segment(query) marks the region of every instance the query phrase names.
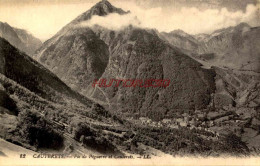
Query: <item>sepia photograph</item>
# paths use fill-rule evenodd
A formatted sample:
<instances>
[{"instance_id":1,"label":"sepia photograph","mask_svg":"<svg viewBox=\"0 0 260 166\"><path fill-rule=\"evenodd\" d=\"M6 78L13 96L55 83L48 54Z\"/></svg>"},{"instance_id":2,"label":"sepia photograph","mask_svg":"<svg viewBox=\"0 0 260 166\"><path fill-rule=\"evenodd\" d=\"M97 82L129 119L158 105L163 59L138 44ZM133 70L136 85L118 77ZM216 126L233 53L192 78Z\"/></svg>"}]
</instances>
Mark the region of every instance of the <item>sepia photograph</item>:
<instances>
[{"instance_id":1,"label":"sepia photograph","mask_svg":"<svg viewBox=\"0 0 260 166\"><path fill-rule=\"evenodd\" d=\"M260 165L260 1L256 0L0 0L0 166L32 166L99 165L249 165Z\"/></svg>"}]
</instances>

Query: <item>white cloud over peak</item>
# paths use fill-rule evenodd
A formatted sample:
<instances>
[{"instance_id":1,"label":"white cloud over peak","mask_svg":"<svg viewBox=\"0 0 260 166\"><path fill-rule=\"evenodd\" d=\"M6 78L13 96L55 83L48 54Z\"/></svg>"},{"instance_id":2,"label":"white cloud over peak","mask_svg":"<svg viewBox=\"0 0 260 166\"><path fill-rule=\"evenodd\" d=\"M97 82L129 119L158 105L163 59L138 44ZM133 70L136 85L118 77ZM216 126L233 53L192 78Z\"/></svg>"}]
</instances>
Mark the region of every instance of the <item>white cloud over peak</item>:
<instances>
[{"instance_id":1,"label":"white cloud over peak","mask_svg":"<svg viewBox=\"0 0 260 166\"><path fill-rule=\"evenodd\" d=\"M95 16L88 22L83 22L81 26L87 26L97 24L116 30L131 24L135 26L146 28L155 28L161 31L166 31L168 32L177 29L181 29L191 34L202 33L208 33L220 28L224 28L230 26L234 26L242 22L246 22L253 26L259 26L260 24L259 6L248 5L245 12L241 11L232 12L227 10L226 8L218 9L210 9L201 11L197 8L189 8L185 7L176 9L177 8L173 6L152 8L148 7L144 8L137 5L132 1L110 0L113 5L126 11L130 9L131 13L126 15L121 16L116 14L112 14L106 17ZM25 29L27 30L40 39L45 40L49 38L59 31L64 26L79 15L92 7L98 0L91 1L81 1L77 3L69 4L55 4L41 5L37 3L34 5L12 5L10 6L0 5L0 21L9 23L12 26Z\"/></svg>"},{"instance_id":2,"label":"white cloud over peak","mask_svg":"<svg viewBox=\"0 0 260 166\"><path fill-rule=\"evenodd\" d=\"M116 13L115 13L104 16L93 16L90 20L82 22L75 26L80 27L91 27L95 25L97 25L113 30L118 30L130 25L130 24L136 26L141 26L139 21L136 16L135 16L132 14L120 15Z\"/></svg>"},{"instance_id":3,"label":"white cloud over peak","mask_svg":"<svg viewBox=\"0 0 260 166\"><path fill-rule=\"evenodd\" d=\"M186 32L191 34L206 33L210 33L216 29L225 28L230 26L234 26L242 22L245 22L252 26L260 26L260 21L259 10L256 6L252 5L248 5L245 12L239 11L233 12L229 11L225 8L219 9L210 9L202 11L196 8L190 8L184 7L177 11L174 10L170 11L164 11L161 7L157 8L143 9L133 4L121 6L125 10L130 10L132 13L125 15L111 14L105 17L95 16L90 20L80 23L80 26L92 26L96 24L113 30L117 30L127 26L131 24L132 25L143 28L155 28L160 31L164 31L168 32L177 29L181 29ZM128 8L124 7L128 5Z\"/></svg>"}]
</instances>

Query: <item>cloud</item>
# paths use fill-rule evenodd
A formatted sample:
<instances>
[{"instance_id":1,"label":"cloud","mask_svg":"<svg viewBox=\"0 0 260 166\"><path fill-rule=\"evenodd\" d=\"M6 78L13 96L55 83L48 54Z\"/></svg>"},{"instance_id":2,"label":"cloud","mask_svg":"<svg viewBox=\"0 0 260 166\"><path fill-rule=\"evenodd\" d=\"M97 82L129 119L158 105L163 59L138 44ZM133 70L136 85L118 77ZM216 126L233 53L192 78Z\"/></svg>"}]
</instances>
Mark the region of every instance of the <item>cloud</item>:
<instances>
[{"instance_id":1,"label":"cloud","mask_svg":"<svg viewBox=\"0 0 260 166\"><path fill-rule=\"evenodd\" d=\"M116 13L113 13L106 16L94 16L88 21L84 21L75 26L78 27L91 27L95 25L97 25L113 30L119 30L130 25L130 24L137 27L141 26L140 22L135 15L131 14L120 15Z\"/></svg>"},{"instance_id":2,"label":"cloud","mask_svg":"<svg viewBox=\"0 0 260 166\"><path fill-rule=\"evenodd\" d=\"M132 3L124 4L117 3L115 6L118 6L124 9L125 11L130 10L131 14L124 15L112 14L105 17L95 16L90 20L85 22L81 22L80 26L92 26L96 24L113 30L117 30L127 26L131 24L138 27L147 28L154 28L160 31L164 31L168 32L172 31L176 29L181 29L188 33L192 34L205 33L210 33L217 29L224 28L231 26L234 26L242 22L245 22L252 26L260 26L259 17L259 9L255 6L251 4L247 6L245 12L239 10L234 12L229 11L225 8L217 9L208 9L202 11L194 7L190 8L184 7L180 9L164 10L161 7L145 9L139 7Z\"/></svg>"},{"instance_id":3,"label":"cloud","mask_svg":"<svg viewBox=\"0 0 260 166\"><path fill-rule=\"evenodd\" d=\"M159 7L151 8L149 5L145 7L145 5L141 7L136 4L134 0L132 1L110 0L110 2L115 6L124 9L125 11L130 10L132 14L121 16L114 14L100 18L97 16L92 18L90 25L99 24L111 29L118 29L126 26L130 24L146 28L155 28L161 31L166 31L168 32L177 29L181 29L191 34L202 33L208 33L217 29L235 25L241 22L246 22L253 26L259 26L259 6L257 7L253 5L248 5L245 11L230 12L226 8L218 9L199 10L198 8L178 8L171 5L164 7ZM45 40L49 38L59 31L64 26L79 15L89 9L100 0L89 0L87 1L80 1L77 3L62 4L62 3L57 4L53 3L45 4L39 4L35 2L34 4L14 5L0 5L0 21L6 22L15 27L22 28L27 30L40 39ZM83 23L83 26L85 26L90 23Z\"/></svg>"}]
</instances>

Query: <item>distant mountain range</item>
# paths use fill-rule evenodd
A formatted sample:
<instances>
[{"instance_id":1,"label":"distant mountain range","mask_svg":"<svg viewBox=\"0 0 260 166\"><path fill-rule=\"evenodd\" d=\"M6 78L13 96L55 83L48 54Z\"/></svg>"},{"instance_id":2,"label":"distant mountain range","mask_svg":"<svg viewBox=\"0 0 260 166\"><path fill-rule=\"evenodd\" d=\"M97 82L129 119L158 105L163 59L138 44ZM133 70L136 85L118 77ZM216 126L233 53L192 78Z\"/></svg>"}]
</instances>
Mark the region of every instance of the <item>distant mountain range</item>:
<instances>
[{"instance_id":1,"label":"distant mountain range","mask_svg":"<svg viewBox=\"0 0 260 166\"><path fill-rule=\"evenodd\" d=\"M8 24L6 23L0 22L0 37L4 38L9 41L12 45L30 55L32 55L36 49L38 49L42 44L42 42L31 34L25 30L12 27Z\"/></svg>"},{"instance_id":2,"label":"distant mountain range","mask_svg":"<svg viewBox=\"0 0 260 166\"><path fill-rule=\"evenodd\" d=\"M206 34L190 35L180 30L167 33L164 32L159 34L160 37L171 44L179 48L184 52L189 55L193 57L203 61L208 62L213 66L226 67L233 69L260 72L260 45L259 47L260 39L260 27L251 27L245 23L240 23L239 25L218 30L217 30L210 34Z\"/></svg>"}]
</instances>

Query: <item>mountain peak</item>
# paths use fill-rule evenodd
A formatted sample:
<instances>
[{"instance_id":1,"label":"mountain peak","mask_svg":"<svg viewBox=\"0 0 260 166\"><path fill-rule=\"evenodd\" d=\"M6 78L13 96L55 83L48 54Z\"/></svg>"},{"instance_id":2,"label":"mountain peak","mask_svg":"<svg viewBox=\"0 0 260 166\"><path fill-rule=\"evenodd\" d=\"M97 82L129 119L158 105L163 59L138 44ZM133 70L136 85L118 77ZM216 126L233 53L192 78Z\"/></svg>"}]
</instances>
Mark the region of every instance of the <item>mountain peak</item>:
<instances>
[{"instance_id":1,"label":"mountain peak","mask_svg":"<svg viewBox=\"0 0 260 166\"><path fill-rule=\"evenodd\" d=\"M76 25L82 22L90 20L93 16L106 16L113 13L118 13L116 14L122 15L130 13L130 11L125 11L120 8L114 7L109 1L105 0L101 0L101 1L97 3L88 10L77 17L68 24L61 29L54 37L55 37L64 33L68 30L72 28Z\"/></svg>"},{"instance_id":2,"label":"mountain peak","mask_svg":"<svg viewBox=\"0 0 260 166\"><path fill-rule=\"evenodd\" d=\"M242 22L236 26L234 27L237 29L250 28L251 28L251 26L244 22Z\"/></svg>"},{"instance_id":3,"label":"mountain peak","mask_svg":"<svg viewBox=\"0 0 260 166\"><path fill-rule=\"evenodd\" d=\"M130 13L128 12L130 11L126 12L120 8L117 8L111 4L108 0L102 0L92 7L89 11L93 13L92 14L96 15L103 16L107 15L111 13L116 13L121 14L119 15Z\"/></svg>"},{"instance_id":4,"label":"mountain peak","mask_svg":"<svg viewBox=\"0 0 260 166\"><path fill-rule=\"evenodd\" d=\"M187 33L180 29L175 29L177 30L174 30L170 32L169 33L169 34L174 35L180 36L190 40L191 41L195 43L196 43L196 39L191 35Z\"/></svg>"},{"instance_id":5,"label":"mountain peak","mask_svg":"<svg viewBox=\"0 0 260 166\"><path fill-rule=\"evenodd\" d=\"M103 9L103 10L108 12L114 10L112 9L116 7L112 6L110 2L106 0L103 0L99 2L90 9L92 10L99 9Z\"/></svg>"},{"instance_id":6,"label":"mountain peak","mask_svg":"<svg viewBox=\"0 0 260 166\"><path fill-rule=\"evenodd\" d=\"M1 22L0 20L0 27L12 28L11 27L7 22Z\"/></svg>"},{"instance_id":7,"label":"mountain peak","mask_svg":"<svg viewBox=\"0 0 260 166\"><path fill-rule=\"evenodd\" d=\"M251 26L244 22L243 22L239 23L239 24L235 26L231 26L226 28L219 29L214 31L211 35L215 35L214 36L221 34L219 33L229 32L234 30L239 31L243 30L247 28L247 29L251 28Z\"/></svg>"},{"instance_id":8,"label":"mountain peak","mask_svg":"<svg viewBox=\"0 0 260 166\"><path fill-rule=\"evenodd\" d=\"M183 36L187 36L188 34L182 30L181 29L177 29L170 32L172 34L177 34Z\"/></svg>"},{"instance_id":9,"label":"mountain peak","mask_svg":"<svg viewBox=\"0 0 260 166\"><path fill-rule=\"evenodd\" d=\"M93 15L100 16L105 16L112 13L116 13L121 15L129 13L129 11L125 11L120 8L117 8L113 6L110 2L106 0L102 0L96 4L91 8L90 9L79 16L74 20L73 19L72 23L78 23L82 21L86 21L91 19Z\"/></svg>"}]
</instances>

